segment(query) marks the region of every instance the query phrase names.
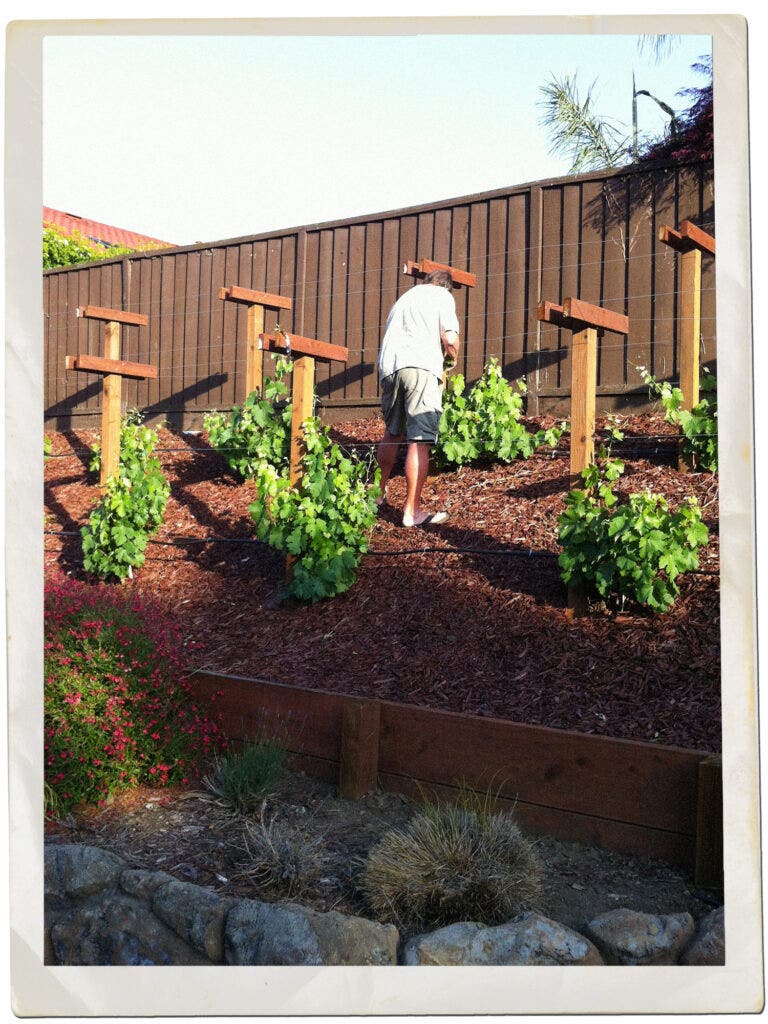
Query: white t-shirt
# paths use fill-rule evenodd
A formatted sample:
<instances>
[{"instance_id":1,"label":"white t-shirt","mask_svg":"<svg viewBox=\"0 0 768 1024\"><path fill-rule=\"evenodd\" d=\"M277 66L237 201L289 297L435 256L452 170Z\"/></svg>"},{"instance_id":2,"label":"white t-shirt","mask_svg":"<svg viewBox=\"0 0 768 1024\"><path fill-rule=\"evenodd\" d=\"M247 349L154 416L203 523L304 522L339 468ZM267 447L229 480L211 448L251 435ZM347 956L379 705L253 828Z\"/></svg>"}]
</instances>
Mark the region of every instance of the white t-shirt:
<instances>
[{"instance_id":1,"label":"white t-shirt","mask_svg":"<svg viewBox=\"0 0 768 1024\"><path fill-rule=\"evenodd\" d=\"M442 332L452 331L460 333L454 297L449 290L441 286L430 284L416 285L401 296L394 304L387 319L379 356L378 370L380 380L406 366L424 369L442 378L444 357L441 339Z\"/></svg>"}]
</instances>

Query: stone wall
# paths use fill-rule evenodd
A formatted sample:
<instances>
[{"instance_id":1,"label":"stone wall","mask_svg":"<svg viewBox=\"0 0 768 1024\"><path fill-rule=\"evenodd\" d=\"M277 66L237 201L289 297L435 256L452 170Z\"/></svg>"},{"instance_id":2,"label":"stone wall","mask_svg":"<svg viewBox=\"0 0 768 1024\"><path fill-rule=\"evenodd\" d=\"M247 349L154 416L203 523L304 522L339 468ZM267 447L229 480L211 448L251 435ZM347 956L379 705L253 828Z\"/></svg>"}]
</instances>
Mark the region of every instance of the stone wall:
<instances>
[{"instance_id":1,"label":"stone wall","mask_svg":"<svg viewBox=\"0 0 768 1024\"><path fill-rule=\"evenodd\" d=\"M466 921L402 942L395 927L333 912L319 913L294 904L277 904L223 897L201 887L182 882L165 873L133 869L113 853L75 844L45 847L45 964L50 965L157 965L166 966L245 965L271 966L284 965L346 966L407 965L647 965L674 964L709 965L724 963L723 907L710 913L696 928L689 913L659 916L614 910L589 922L582 934L533 912L494 928Z\"/></svg>"}]
</instances>

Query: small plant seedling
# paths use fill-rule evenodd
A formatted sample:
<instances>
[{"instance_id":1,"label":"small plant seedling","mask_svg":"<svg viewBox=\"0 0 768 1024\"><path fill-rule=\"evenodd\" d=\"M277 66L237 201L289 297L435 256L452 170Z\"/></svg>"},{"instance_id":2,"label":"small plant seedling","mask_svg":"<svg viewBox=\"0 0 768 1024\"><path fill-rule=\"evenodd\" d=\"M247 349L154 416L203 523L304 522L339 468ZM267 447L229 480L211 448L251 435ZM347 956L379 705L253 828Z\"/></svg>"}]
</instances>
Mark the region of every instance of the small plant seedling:
<instances>
[{"instance_id":1,"label":"small plant seedling","mask_svg":"<svg viewBox=\"0 0 768 1024\"><path fill-rule=\"evenodd\" d=\"M718 470L717 411L717 387L715 375L703 367L700 379L701 400L689 411L682 408L684 396L681 390L667 381L659 382L643 367L635 367L649 388L649 394L660 399L665 411L665 421L679 426L683 436L682 450L695 467L714 473Z\"/></svg>"}]
</instances>

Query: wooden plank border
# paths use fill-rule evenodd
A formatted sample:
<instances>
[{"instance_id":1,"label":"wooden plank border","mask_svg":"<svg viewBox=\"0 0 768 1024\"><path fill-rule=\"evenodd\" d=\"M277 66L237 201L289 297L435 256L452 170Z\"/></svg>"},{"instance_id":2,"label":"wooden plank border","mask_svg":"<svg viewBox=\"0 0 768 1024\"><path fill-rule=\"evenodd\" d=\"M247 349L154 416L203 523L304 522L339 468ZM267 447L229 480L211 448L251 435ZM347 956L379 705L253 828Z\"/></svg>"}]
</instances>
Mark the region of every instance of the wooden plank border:
<instances>
[{"instance_id":1,"label":"wooden plank border","mask_svg":"<svg viewBox=\"0 0 768 1024\"><path fill-rule=\"evenodd\" d=\"M265 714L281 719L294 765L318 777L339 780L342 772L368 781L354 784L358 793L376 777L381 788L417 796L433 793L445 799L458 799L462 788L496 794L500 807L514 807L519 822L532 831L595 844L622 852L652 856L692 869L702 844L717 847L718 837L702 834L702 829L717 829L719 818L709 791L702 806L701 765L712 757L709 752L605 737L383 701L366 702L366 742L360 742L360 729L350 725L359 710L360 698L236 676L200 672L191 677L195 695L202 699L222 690L216 701L226 734L239 741L254 735ZM344 735L353 736L355 749L344 749Z\"/></svg>"}]
</instances>

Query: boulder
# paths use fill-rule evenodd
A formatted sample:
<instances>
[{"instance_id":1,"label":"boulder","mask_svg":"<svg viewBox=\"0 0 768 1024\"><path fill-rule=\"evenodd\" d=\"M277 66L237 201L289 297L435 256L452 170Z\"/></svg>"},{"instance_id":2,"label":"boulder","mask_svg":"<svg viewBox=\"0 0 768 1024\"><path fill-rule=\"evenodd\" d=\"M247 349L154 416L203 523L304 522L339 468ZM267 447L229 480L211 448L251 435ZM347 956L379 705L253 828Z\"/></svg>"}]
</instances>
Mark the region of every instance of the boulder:
<instances>
[{"instance_id":1,"label":"boulder","mask_svg":"<svg viewBox=\"0 0 768 1024\"><path fill-rule=\"evenodd\" d=\"M622 908L602 914L588 923L584 931L602 953L607 963L617 965L665 965L676 964L683 950L689 942L694 932L694 920L688 912L671 915L659 916Z\"/></svg>"},{"instance_id":2,"label":"boulder","mask_svg":"<svg viewBox=\"0 0 768 1024\"><path fill-rule=\"evenodd\" d=\"M225 962L232 965L315 965L322 966L341 965L348 966L393 965L397 963L398 931L391 925L383 925L360 918L342 915L336 912L320 913L292 904L270 904L250 900L237 903L229 913L225 928Z\"/></svg>"},{"instance_id":3,"label":"boulder","mask_svg":"<svg viewBox=\"0 0 768 1024\"><path fill-rule=\"evenodd\" d=\"M720 906L701 920L696 935L679 960L679 964L695 966L719 966L725 964L724 907Z\"/></svg>"},{"instance_id":4,"label":"boulder","mask_svg":"<svg viewBox=\"0 0 768 1024\"><path fill-rule=\"evenodd\" d=\"M220 897L214 893L193 884L171 879L155 889L151 902L152 911L187 943L214 962L222 962L224 957L224 926L227 913L234 903L232 899Z\"/></svg>"},{"instance_id":5,"label":"boulder","mask_svg":"<svg viewBox=\"0 0 768 1024\"><path fill-rule=\"evenodd\" d=\"M561 924L536 913L527 913L499 926L491 927L472 922L464 922L447 926L432 933L414 937L406 943L403 963L411 966L434 965L567 965L581 966L602 964L603 960L595 946L585 937Z\"/></svg>"},{"instance_id":6,"label":"boulder","mask_svg":"<svg viewBox=\"0 0 768 1024\"><path fill-rule=\"evenodd\" d=\"M135 897L149 901L160 886L174 880L173 876L165 872L159 871L150 871L142 869L127 869L122 872L120 879L120 886L124 892Z\"/></svg>"},{"instance_id":7,"label":"boulder","mask_svg":"<svg viewBox=\"0 0 768 1024\"><path fill-rule=\"evenodd\" d=\"M75 844L46 845L44 855L44 892L46 900L63 900L69 898L86 898L100 891L117 885L121 873L125 868L125 863L115 855L101 849Z\"/></svg>"},{"instance_id":8,"label":"boulder","mask_svg":"<svg viewBox=\"0 0 768 1024\"><path fill-rule=\"evenodd\" d=\"M97 905L87 905L72 909L61 915L51 927L50 937L55 960L59 964L69 966L115 965L126 966L204 966L212 963L181 940L173 931L155 918L145 903L119 894Z\"/></svg>"}]
</instances>

